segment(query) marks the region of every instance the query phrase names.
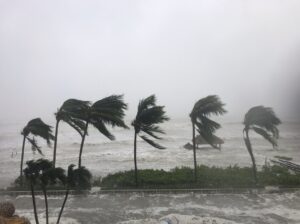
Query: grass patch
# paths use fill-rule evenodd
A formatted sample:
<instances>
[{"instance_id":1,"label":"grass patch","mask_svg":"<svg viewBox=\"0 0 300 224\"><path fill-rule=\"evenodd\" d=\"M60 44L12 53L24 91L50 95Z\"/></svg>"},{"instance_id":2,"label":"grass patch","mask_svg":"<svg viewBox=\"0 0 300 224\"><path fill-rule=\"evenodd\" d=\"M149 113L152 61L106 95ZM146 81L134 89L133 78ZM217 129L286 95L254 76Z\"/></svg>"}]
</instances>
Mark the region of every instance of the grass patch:
<instances>
[{"instance_id":1,"label":"grass patch","mask_svg":"<svg viewBox=\"0 0 300 224\"><path fill-rule=\"evenodd\" d=\"M138 171L138 188L169 188L173 189L184 188L246 188L270 186L268 185L283 187L300 187L300 174L296 174L285 168L276 165L272 166L264 166L258 173L258 185L255 185L253 178L252 168L246 167L231 166L226 168L214 167L210 167L202 165L198 167L197 171L198 175L198 180L195 184L194 179L193 169L187 167L175 168L169 171L148 169ZM97 180L93 185L102 187L104 189L126 189L135 188L134 175L134 171L132 170L107 175L107 176Z\"/></svg>"}]
</instances>

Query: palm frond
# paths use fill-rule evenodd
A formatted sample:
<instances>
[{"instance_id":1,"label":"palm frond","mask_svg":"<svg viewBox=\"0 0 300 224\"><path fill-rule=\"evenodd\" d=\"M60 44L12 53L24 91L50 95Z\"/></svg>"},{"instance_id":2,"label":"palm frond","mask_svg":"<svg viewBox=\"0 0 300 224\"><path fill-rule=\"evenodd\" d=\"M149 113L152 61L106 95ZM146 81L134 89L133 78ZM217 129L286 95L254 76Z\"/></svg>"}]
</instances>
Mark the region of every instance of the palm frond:
<instances>
[{"instance_id":1,"label":"palm frond","mask_svg":"<svg viewBox=\"0 0 300 224\"><path fill-rule=\"evenodd\" d=\"M165 115L164 106L153 106L153 107L145 109L138 114L136 118L137 121L144 124L148 125L162 123L169 120L169 118Z\"/></svg>"},{"instance_id":2,"label":"palm frond","mask_svg":"<svg viewBox=\"0 0 300 224\"><path fill-rule=\"evenodd\" d=\"M156 96L153 94L146 98L141 100L139 103L138 108L138 112L137 112L138 114L143 111L149 108L150 107L151 107L155 106L156 102Z\"/></svg>"},{"instance_id":3,"label":"palm frond","mask_svg":"<svg viewBox=\"0 0 300 224\"><path fill-rule=\"evenodd\" d=\"M148 136L143 135L139 136L146 142L152 146L158 149L164 149L166 148L162 146L157 143L156 143L152 140L147 137Z\"/></svg>"},{"instance_id":4,"label":"palm frond","mask_svg":"<svg viewBox=\"0 0 300 224\"><path fill-rule=\"evenodd\" d=\"M273 147L277 146L277 143L276 138L272 137L267 131L261 128L255 127L250 128L256 132L256 133L260 135L272 144Z\"/></svg>"},{"instance_id":5,"label":"palm frond","mask_svg":"<svg viewBox=\"0 0 300 224\"><path fill-rule=\"evenodd\" d=\"M95 120L93 119L90 121L91 123L98 131L111 140L115 140L114 134L113 136L108 130L104 124L101 120Z\"/></svg>"},{"instance_id":6,"label":"palm frond","mask_svg":"<svg viewBox=\"0 0 300 224\"><path fill-rule=\"evenodd\" d=\"M244 120L244 125L247 127L254 125L261 127L273 133L274 136L278 136L278 130L276 126L282 123L278 117L277 117L272 108L261 106L257 106L252 108L246 113Z\"/></svg>"},{"instance_id":7,"label":"palm frond","mask_svg":"<svg viewBox=\"0 0 300 224\"><path fill-rule=\"evenodd\" d=\"M44 123L40 118L35 118L37 119L33 119L30 121L28 123L24 128L22 132L23 135L27 136L30 134L40 137L46 140L48 145L50 145L51 140L54 140L54 137L52 133L52 127Z\"/></svg>"},{"instance_id":8,"label":"palm frond","mask_svg":"<svg viewBox=\"0 0 300 224\"><path fill-rule=\"evenodd\" d=\"M147 124L143 125L140 126L141 130L142 131L154 138L157 139L163 139L155 134L155 133L164 134L166 133L158 126L156 125L145 125Z\"/></svg>"},{"instance_id":9,"label":"palm frond","mask_svg":"<svg viewBox=\"0 0 300 224\"><path fill-rule=\"evenodd\" d=\"M34 137L32 139L28 137L25 138L30 142L32 151L34 152L36 151L40 154L44 156L44 155L41 150L41 148L37 143L37 142Z\"/></svg>"},{"instance_id":10,"label":"palm frond","mask_svg":"<svg viewBox=\"0 0 300 224\"><path fill-rule=\"evenodd\" d=\"M224 105L217 95L211 95L197 101L194 106L192 111L190 114L191 119L194 120L198 117L201 116L209 116L213 114L216 115L221 115L227 112L224 108Z\"/></svg>"},{"instance_id":11,"label":"palm frond","mask_svg":"<svg viewBox=\"0 0 300 224\"><path fill-rule=\"evenodd\" d=\"M123 102L123 95L112 95L108 97L106 97L94 103L91 108L91 115L90 113L91 118L97 118L97 120L101 119L103 123L111 125L113 127L118 126L116 127L128 128L124 122L123 120L125 115L125 111L127 108L127 104Z\"/></svg>"}]
</instances>

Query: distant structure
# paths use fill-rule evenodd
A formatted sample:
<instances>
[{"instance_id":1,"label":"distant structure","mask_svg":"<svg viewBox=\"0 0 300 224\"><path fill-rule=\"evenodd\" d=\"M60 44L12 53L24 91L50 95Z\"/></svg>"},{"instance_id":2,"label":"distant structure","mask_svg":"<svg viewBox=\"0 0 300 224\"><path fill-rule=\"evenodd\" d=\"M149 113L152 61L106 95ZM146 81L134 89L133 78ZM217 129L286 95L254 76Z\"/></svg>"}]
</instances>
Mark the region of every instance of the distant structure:
<instances>
[{"instance_id":1,"label":"distant structure","mask_svg":"<svg viewBox=\"0 0 300 224\"><path fill-rule=\"evenodd\" d=\"M199 147L199 145L210 145L201 135L197 135L195 139L196 145L197 150ZM223 145L225 141L220 138L214 135L212 137L213 141L212 144L217 146L219 150L220 149L221 150L222 143ZM183 146L186 149L193 149L193 145L190 143L188 143Z\"/></svg>"}]
</instances>

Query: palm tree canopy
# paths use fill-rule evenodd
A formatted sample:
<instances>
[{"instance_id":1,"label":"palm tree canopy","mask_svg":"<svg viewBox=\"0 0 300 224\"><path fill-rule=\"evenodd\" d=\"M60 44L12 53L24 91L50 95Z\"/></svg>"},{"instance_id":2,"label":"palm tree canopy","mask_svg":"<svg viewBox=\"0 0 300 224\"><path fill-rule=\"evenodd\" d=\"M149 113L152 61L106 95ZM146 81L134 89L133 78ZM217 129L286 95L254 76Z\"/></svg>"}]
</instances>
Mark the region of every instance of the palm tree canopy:
<instances>
[{"instance_id":1,"label":"palm tree canopy","mask_svg":"<svg viewBox=\"0 0 300 224\"><path fill-rule=\"evenodd\" d=\"M277 146L277 140L279 137L279 131L277 127L281 122L279 118L276 115L272 108L261 106L257 106L252 108L246 113L244 120L245 130L252 130L263 137L268 141L274 146Z\"/></svg>"},{"instance_id":2,"label":"palm tree canopy","mask_svg":"<svg viewBox=\"0 0 300 224\"><path fill-rule=\"evenodd\" d=\"M113 127L117 127L128 128L126 124L125 124L123 120L125 115L125 110L127 109L127 105L123 100L123 95L113 95L106 97L94 103L89 110L88 117L85 119L92 124L98 131L111 140L113 140L116 138L110 132L107 128L106 125L110 125Z\"/></svg>"},{"instance_id":3,"label":"palm tree canopy","mask_svg":"<svg viewBox=\"0 0 300 224\"><path fill-rule=\"evenodd\" d=\"M40 137L46 140L48 145L50 145L52 139L53 141L54 139L54 137L52 133L52 127L43 122L40 118L35 118L28 122L28 123L23 129L21 133L21 134L25 136L27 140L31 143L33 152L34 151L37 150L41 155L42 153L34 137L30 138L28 134L32 134L34 136Z\"/></svg>"},{"instance_id":4,"label":"palm tree canopy","mask_svg":"<svg viewBox=\"0 0 300 224\"><path fill-rule=\"evenodd\" d=\"M87 115L86 114L90 107L90 103L89 101L85 101L74 99L67 99L63 104L55 115L57 120L59 121L61 120L65 122L75 129L81 136L83 135L83 131L85 127L85 123L84 121Z\"/></svg>"},{"instance_id":5,"label":"palm tree canopy","mask_svg":"<svg viewBox=\"0 0 300 224\"><path fill-rule=\"evenodd\" d=\"M222 126L218 123L208 118L212 115L222 115L227 112L224 108L225 104L222 103L222 102L217 95L211 95L197 101L194 106L190 114L190 117L192 121L196 126L199 133L206 141L212 145L213 135L214 132Z\"/></svg>"},{"instance_id":6,"label":"palm tree canopy","mask_svg":"<svg viewBox=\"0 0 300 224\"><path fill-rule=\"evenodd\" d=\"M135 120L131 123L134 128L136 133L138 134L142 131L145 135L140 135L141 138L149 144L156 148L160 149L164 149L165 148L161 146L146 136L146 135L148 135L153 138L157 139L161 139L161 137L157 135L160 134L165 134L165 132L156 124L159 124L169 120L169 118L165 115L164 106L156 106L156 99L155 95L152 95L148 97L144 99L143 99L139 102L137 114Z\"/></svg>"},{"instance_id":7,"label":"palm tree canopy","mask_svg":"<svg viewBox=\"0 0 300 224\"><path fill-rule=\"evenodd\" d=\"M68 168L67 183L68 186L72 188L85 188L83 189L90 188L91 186L91 182L92 176L89 170L84 167L80 167L76 169L74 169L75 165L74 164L70 164Z\"/></svg>"},{"instance_id":8,"label":"palm tree canopy","mask_svg":"<svg viewBox=\"0 0 300 224\"><path fill-rule=\"evenodd\" d=\"M63 184L67 181L66 180L65 170L61 168L55 168L53 167L53 163L46 159L38 159L37 161L33 160L27 161L27 167L24 169L25 177L30 178L30 180L34 182L34 185L38 183L43 185L46 186L51 183L51 184L55 184L58 181L62 182Z\"/></svg>"}]
</instances>

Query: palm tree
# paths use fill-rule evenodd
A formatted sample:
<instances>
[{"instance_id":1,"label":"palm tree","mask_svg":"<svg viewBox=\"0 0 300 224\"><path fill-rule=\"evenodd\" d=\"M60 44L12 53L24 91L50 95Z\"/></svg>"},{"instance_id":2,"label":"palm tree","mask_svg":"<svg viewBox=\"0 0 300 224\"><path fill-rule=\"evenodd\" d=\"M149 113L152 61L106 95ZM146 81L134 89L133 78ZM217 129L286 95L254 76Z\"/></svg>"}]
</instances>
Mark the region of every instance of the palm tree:
<instances>
[{"instance_id":1,"label":"palm tree","mask_svg":"<svg viewBox=\"0 0 300 224\"><path fill-rule=\"evenodd\" d=\"M91 102L74 99L67 99L63 104L55 115L56 117L55 137L54 141L53 160L53 166L55 167L56 162L56 158L57 142L59 125L60 121L64 121L77 131L80 135L82 138L85 126L85 122L81 120L84 116L89 107L90 103Z\"/></svg>"},{"instance_id":2,"label":"palm tree","mask_svg":"<svg viewBox=\"0 0 300 224\"><path fill-rule=\"evenodd\" d=\"M25 178L29 181L30 185L32 199L34 212L35 220L36 224L39 224L39 222L37 214L36 202L35 198L34 187L36 184L38 179L39 173L39 169L35 161L31 160L26 162L27 166L24 170Z\"/></svg>"},{"instance_id":3,"label":"palm tree","mask_svg":"<svg viewBox=\"0 0 300 224\"><path fill-rule=\"evenodd\" d=\"M110 132L105 125L110 125L113 127L117 127L128 128L123 120L125 113L123 112L127 109L127 105L123 101L123 95L111 95L100 100L96 102L87 110L85 115L83 119L85 121L85 125L80 148L79 156L78 167L81 167L81 158L84 144L89 124L92 124L98 131L111 140L113 140L116 138Z\"/></svg>"},{"instance_id":4,"label":"palm tree","mask_svg":"<svg viewBox=\"0 0 300 224\"><path fill-rule=\"evenodd\" d=\"M56 184L58 180L59 181L64 184L66 178L64 169L60 168L54 168L52 162L48 161L50 160L41 159L37 161L37 163L40 168L40 175L39 180L44 196L46 212L46 224L50 223L49 222L48 204L47 191L47 187L51 184Z\"/></svg>"},{"instance_id":5,"label":"palm tree","mask_svg":"<svg viewBox=\"0 0 300 224\"><path fill-rule=\"evenodd\" d=\"M91 180L92 176L90 172L84 167L80 167L80 168L74 170L75 164L74 166L73 164L68 167L68 173L66 183L66 191L65 196L56 224L59 224L65 205L68 198L70 189L85 189L90 188L91 184Z\"/></svg>"},{"instance_id":6,"label":"palm tree","mask_svg":"<svg viewBox=\"0 0 300 224\"><path fill-rule=\"evenodd\" d=\"M279 137L279 131L277 127L281 122L274 112L272 108L261 106L257 106L250 109L246 114L244 120L244 126L243 133L245 144L252 160L254 180L257 184L257 173L255 159L253 153L252 147L249 136L249 132L251 129L271 143L273 147L277 146L277 140Z\"/></svg>"},{"instance_id":7,"label":"palm tree","mask_svg":"<svg viewBox=\"0 0 300 224\"><path fill-rule=\"evenodd\" d=\"M218 148L213 142L213 133L222 126L220 124L208 118L212 115L221 115L225 113L224 105L221 101L218 96L214 95L210 95L197 101L194 106L190 114L192 125L193 144L194 166L194 177L195 183L197 180L197 171L196 148L195 135L196 127L199 134L211 145L215 148Z\"/></svg>"},{"instance_id":8,"label":"palm tree","mask_svg":"<svg viewBox=\"0 0 300 224\"><path fill-rule=\"evenodd\" d=\"M38 151L41 155L42 153L41 149L38 145L34 137L35 136L41 137L42 138L46 140L49 147L52 139L53 141L54 137L52 134L52 127L44 123L40 118L35 118L37 119L33 119L30 121L28 123L23 129L21 133L23 136L22 153L21 157L20 172L20 180L22 185L23 172L24 152L26 140L28 140L31 144L33 152L34 151ZM33 136L31 139L30 134Z\"/></svg>"},{"instance_id":9,"label":"palm tree","mask_svg":"<svg viewBox=\"0 0 300 224\"><path fill-rule=\"evenodd\" d=\"M165 115L164 106L156 106L156 99L155 95L152 95L144 99L139 102L138 109L136 116L132 124L134 128L135 133L134 134L134 155L135 177L135 181L136 187L138 184L138 173L136 156L137 144L137 136L141 137L145 141L152 146L158 149L166 149L152 140L147 136L147 135L155 139L163 139L156 134L166 134L157 124L159 124L170 119ZM142 131L144 135L139 135Z\"/></svg>"}]
</instances>

